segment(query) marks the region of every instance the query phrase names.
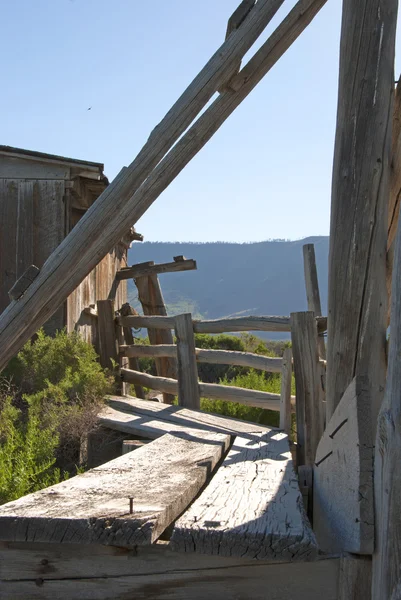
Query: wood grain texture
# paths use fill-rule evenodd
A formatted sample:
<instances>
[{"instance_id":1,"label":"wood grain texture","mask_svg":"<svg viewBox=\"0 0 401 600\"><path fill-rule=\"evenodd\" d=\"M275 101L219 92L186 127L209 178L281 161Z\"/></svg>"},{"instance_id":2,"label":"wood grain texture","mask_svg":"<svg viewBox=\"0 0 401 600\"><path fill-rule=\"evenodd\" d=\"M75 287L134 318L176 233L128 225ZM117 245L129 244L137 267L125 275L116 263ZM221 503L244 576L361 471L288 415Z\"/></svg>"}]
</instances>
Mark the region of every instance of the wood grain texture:
<instances>
[{"instance_id":1,"label":"wood grain texture","mask_svg":"<svg viewBox=\"0 0 401 600\"><path fill-rule=\"evenodd\" d=\"M236 556L276 561L314 560L317 554L317 545L314 535L305 515L297 480L293 470L287 435L278 432L252 440L237 437L222 465L202 494L175 523L170 543L173 550L227 556Z\"/></svg>"},{"instance_id":2,"label":"wood grain texture","mask_svg":"<svg viewBox=\"0 0 401 600\"><path fill-rule=\"evenodd\" d=\"M373 403L372 426L376 428L377 415L382 401L386 377L386 349L387 303L386 280L387 218L391 147L392 98L394 87L394 58L397 0L344 0L340 52L339 92L333 174L330 235L329 268L327 374L327 419L328 421L355 375L369 375L372 388L371 398Z\"/></svg>"},{"instance_id":3,"label":"wood grain texture","mask_svg":"<svg viewBox=\"0 0 401 600\"><path fill-rule=\"evenodd\" d=\"M269 372L281 372L283 363L282 358L268 357L251 353L226 350L212 350L195 348L196 360L201 363L220 364L244 366ZM160 356L177 357L177 349L175 345L142 345L136 344L132 346L121 346L119 351L128 357L155 357Z\"/></svg>"},{"instance_id":4,"label":"wood grain texture","mask_svg":"<svg viewBox=\"0 0 401 600\"><path fill-rule=\"evenodd\" d=\"M291 348L285 348L282 363L281 385L280 402L280 428L289 435L291 431L291 414L292 410L291 405L291 396L292 374L292 352Z\"/></svg>"},{"instance_id":5,"label":"wood grain texture","mask_svg":"<svg viewBox=\"0 0 401 600\"><path fill-rule=\"evenodd\" d=\"M103 368L113 369L113 362L118 365L119 359L117 329L115 319L115 308L113 300L99 300L97 303L98 325L98 330L100 350L100 362Z\"/></svg>"},{"instance_id":6,"label":"wood grain texture","mask_svg":"<svg viewBox=\"0 0 401 600\"><path fill-rule=\"evenodd\" d=\"M303 246L304 271L305 285L307 298L308 310L314 312L315 317L322 315L319 286L316 263L314 244L307 244ZM319 355L322 359L326 359L326 351L324 337L319 337L318 341Z\"/></svg>"},{"instance_id":7,"label":"wood grain texture","mask_svg":"<svg viewBox=\"0 0 401 600\"><path fill-rule=\"evenodd\" d=\"M233 402L237 402L250 406L280 411L280 394L251 390L244 388L214 384L205 383L199 382L200 396L204 398L219 399ZM178 387L177 380L166 378L153 376L146 373L137 372L126 369L121 369L121 376L123 380L129 383L139 383L146 387L174 395L178 395ZM291 404L295 406L295 397L291 396Z\"/></svg>"},{"instance_id":8,"label":"wood grain texture","mask_svg":"<svg viewBox=\"0 0 401 600\"><path fill-rule=\"evenodd\" d=\"M339 579L338 600L359 600L371 598L372 572L372 560L370 556L362 556L347 554L340 558L339 573Z\"/></svg>"},{"instance_id":9,"label":"wood grain texture","mask_svg":"<svg viewBox=\"0 0 401 600\"><path fill-rule=\"evenodd\" d=\"M194 333L218 333L248 331L269 331L286 332L290 331L290 318L285 316L250 316L248 317L234 317L225 319L207 320L200 321L193 320ZM124 326L131 326L135 328L148 327L152 327L164 329L170 329L174 328L174 317L148 317L137 316L121 318L120 324Z\"/></svg>"},{"instance_id":10,"label":"wood grain texture","mask_svg":"<svg viewBox=\"0 0 401 600\"><path fill-rule=\"evenodd\" d=\"M193 129L188 130L171 152L168 152L211 98L232 68L246 53L282 4L283 0L260 0L243 24L233 32L213 56L151 134L147 142L129 168L123 170L105 190L61 244L24 298L23 303L13 307L0 317L0 369L4 367L8 360L56 309L108 251L116 245L126 232L127 223L135 224L153 202L209 139L265 74L261 71L251 84L243 87L240 93L227 92L224 96L224 107L213 107L211 118L207 110L195 124L196 129L200 126L202 133L195 135ZM23 325L19 316L23 310L26 318Z\"/></svg>"},{"instance_id":11,"label":"wood grain texture","mask_svg":"<svg viewBox=\"0 0 401 600\"><path fill-rule=\"evenodd\" d=\"M192 317L190 313L175 316L175 333L177 341L178 375L178 404L187 408L200 409L200 390L199 385L195 351L195 341L192 323Z\"/></svg>"},{"instance_id":12,"label":"wood grain texture","mask_svg":"<svg viewBox=\"0 0 401 600\"><path fill-rule=\"evenodd\" d=\"M129 279L135 279L138 277L161 274L164 273L176 272L192 270L196 270L197 266L196 261L192 259L187 259L180 261L176 261L169 263L165 263L149 265L148 263L135 265L121 269L117 274L117 278L120 280Z\"/></svg>"},{"instance_id":13,"label":"wood grain texture","mask_svg":"<svg viewBox=\"0 0 401 600\"><path fill-rule=\"evenodd\" d=\"M134 347L135 340L130 327L122 327L123 335L125 344L129 345L129 347ZM120 313L122 316L126 316L130 314L137 314L135 309L128 304L130 303L124 303L120 309ZM140 371L139 360L134 356L128 358L128 367L132 370ZM134 384L135 393L136 397L144 399L145 397L145 393L142 386L138 384ZM119 348L119 352L121 355L121 344Z\"/></svg>"},{"instance_id":14,"label":"wood grain texture","mask_svg":"<svg viewBox=\"0 0 401 600\"><path fill-rule=\"evenodd\" d=\"M0 543L0 572L2 599L7 600L108 600L189 600L202 600L206 597L211 600L292 600L321 600L322 596L327 600L337 600L338 559L321 560L303 563L270 564L266 561L257 561L235 558L182 554L171 551L166 544L157 543L151 546L139 546L134 550L93 544L90 548L76 544L44 544Z\"/></svg>"},{"instance_id":15,"label":"wood grain texture","mask_svg":"<svg viewBox=\"0 0 401 600\"><path fill-rule=\"evenodd\" d=\"M373 480L373 451L369 384L367 379L358 375L350 384L328 424L317 449L314 467L314 507L313 520L314 530L321 550L327 552L342 552L346 551L357 554L372 554L374 541Z\"/></svg>"},{"instance_id":16,"label":"wood grain texture","mask_svg":"<svg viewBox=\"0 0 401 600\"><path fill-rule=\"evenodd\" d=\"M291 327L292 345L297 402L296 403L297 433L297 464L313 465L316 451L323 431L323 406L320 388L321 384L319 364L318 341L316 323L312 312L291 313Z\"/></svg>"},{"instance_id":17,"label":"wood grain texture","mask_svg":"<svg viewBox=\"0 0 401 600\"><path fill-rule=\"evenodd\" d=\"M374 458L374 483L376 525L375 552L373 556L373 574L372 593L374 600L399 599L401 592L401 513L400 508L401 486L401 474L399 466L401 462L401 363L400 359L401 347L401 225L399 220L395 248L395 255L392 285L391 318L391 330L386 389L384 399L379 413Z\"/></svg>"},{"instance_id":18,"label":"wood grain texture","mask_svg":"<svg viewBox=\"0 0 401 600\"><path fill-rule=\"evenodd\" d=\"M35 265L31 265L19 278L15 283L8 293L10 300L18 300L28 288L39 273L39 269Z\"/></svg>"},{"instance_id":19,"label":"wood grain texture","mask_svg":"<svg viewBox=\"0 0 401 600\"><path fill-rule=\"evenodd\" d=\"M198 432L196 438L183 434L167 435L139 449L64 482L9 503L0 507L0 539L7 541L18 541L100 543L108 545L132 546L153 543L165 529L191 502L212 472L230 442L230 436L219 433ZM130 511L130 497L134 498L132 515Z\"/></svg>"}]
</instances>

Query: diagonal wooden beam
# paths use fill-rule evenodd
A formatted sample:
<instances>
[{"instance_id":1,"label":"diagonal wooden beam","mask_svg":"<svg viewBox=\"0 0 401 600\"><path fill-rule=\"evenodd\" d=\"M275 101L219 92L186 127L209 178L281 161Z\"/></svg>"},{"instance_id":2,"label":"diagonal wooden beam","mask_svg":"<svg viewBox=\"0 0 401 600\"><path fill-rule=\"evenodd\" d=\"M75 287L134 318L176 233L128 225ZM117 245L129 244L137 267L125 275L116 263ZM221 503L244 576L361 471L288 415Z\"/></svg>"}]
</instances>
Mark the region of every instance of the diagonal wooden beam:
<instances>
[{"instance_id":1,"label":"diagonal wooden beam","mask_svg":"<svg viewBox=\"0 0 401 600\"><path fill-rule=\"evenodd\" d=\"M195 93L197 88L200 97L205 96L204 87L216 89L217 72L221 72L221 63L214 57L196 79L197 85L192 84L154 132L145 147L128 169L123 169L113 182L103 193L46 262L38 277L18 303L12 303L0 317L0 369L56 310L65 299L125 233L127 222L135 223L162 192L206 143L304 30L327 0L300 0L287 17L259 50L245 68L245 77L236 93L231 90L221 94L179 141L163 160L159 161L164 152L185 128L190 114L198 114L203 107ZM260 0L241 26L230 35L225 44L230 44L230 55L224 43L223 62L230 68L269 19L282 2ZM157 162L157 166L133 196L132 191L146 177ZM220 66L213 71L213 77L207 77L211 62Z\"/></svg>"},{"instance_id":2,"label":"diagonal wooden beam","mask_svg":"<svg viewBox=\"0 0 401 600\"><path fill-rule=\"evenodd\" d=\"M154 275L165 273L193 270L197 269L196 261L191 259L186 259L184 260L176 261L169 263L164 263L149 265L149 263L137 264L130 267L124 268L117 272L116 277L119 280L134 279L138 277Z\"/></svg>"}]
</instances>

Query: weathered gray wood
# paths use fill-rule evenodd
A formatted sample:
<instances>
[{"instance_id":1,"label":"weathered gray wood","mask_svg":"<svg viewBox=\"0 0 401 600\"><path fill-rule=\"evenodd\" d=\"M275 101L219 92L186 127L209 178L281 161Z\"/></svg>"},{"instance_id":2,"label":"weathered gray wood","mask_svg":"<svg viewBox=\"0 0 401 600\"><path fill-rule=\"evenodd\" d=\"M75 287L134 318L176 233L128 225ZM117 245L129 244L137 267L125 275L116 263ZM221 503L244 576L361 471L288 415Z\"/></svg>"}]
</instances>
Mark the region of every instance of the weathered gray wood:
<instances>
[{"instance_id":1,"label":"weathered gray wood","mask_svg":"<svg viewBox=\"0 0 401 600\"><path fill-rule=\"evenodd\" d=\"M127 454L127 453L140 448L149 443L149 440L124 440L122 444L122 455Z\"/></svg>"},{"instance_id":2,"label":"weathered gray wood","mask_svg":"<svg viewBox=\"0 0 401 600\"><path fill-rule=\"evenodd\" d=\"M172 549L178 551L233 556L282 561L312 560L317 554L317 544L303 509L301 496L292 464L287 435L282 432L252 440L237 437L222 465L202 494L175 523L170 542Z\"/></svg>"},{"instance_id":3,"label":"weathered gray wood","mask_svg":"<svg viewBox=\"0 0 401 600\"><path fill-rule=\"evenodd\" d=\"M244 388L199 382L200 396L205 398L218 399L234 402L238 402L245 405L280 411L280 394L251 390ZM178 391L178 387L177 380L166 378L153 376L146 373L137 372L126 369L121 369L121 374L123 381L130 383L139 383L144 386L166 393L177 395ZM292 404L295 404L295 397L291 397Z\"/></svg>"},{"instance_id":4,"label":"weathered gray wood","mask_svg":"<svg viewBox=\"0 0 401 600\"><path fill-rule=\"evenodd\" d=\"M303 246L304 270L305 283L308 307L308 311L313 311L316 317L322 315L319 287L314 246L314 244L307 244ZM320 357L324 359L326 358L326 351L324 337L319 337L318 341L319 353Z\"/></svg>"},{"instance_id":5,"label":"weathered gray wood","mask_svg":"<svg viewBox=\"0 0 401 600\"><path fill-rule=\"evenodd\" d=\"M289 435L291 431L291 395L292 373L292 352L291 348L285 348L282 363L281 383L280 406L280 428L284 430Z\"/></svg>"},{"instance_id":6,"label":"weathered gray wood","mask_svg":"<svg viewBox=\"0 0 401 600\"><path fill-rule=\"evenodd\" d=\"M269 331L286 332L290 331L290 321L289 317L275 316L266 316L251 317L236 317L224 319L208 320L199 321L193 319L193 328L195 333L217 333L247 331ZM120 323L125 326L131 326L136 328L145 327L152 327L164 329L169 329L174 328L174 317L131 317L121 318Z\"/></svg>"},{"instance_id":7,"label":"weathered gray wood","mask_svg":"<svg viewBox=\"0 0 401 600\"><path fill-rule=\"evenodd\" d=\"M11 300L18 300L24 293L35 279L39 273L39 268L32 264L15 283L8 293Z\"/></svg>"},{"instance_id":8,"label":"weathered gray wood","mask_svg":"<svg viewBox=\"0 0 401 600\"><path fill-rule=\"evenodd\" d=\"M281 4L283 0L260 0L242 25L234 31L204 69L153 132L148 141L129 169L123 170L92 206L51 257L35 282L26 293L22 301L0 316L0 369L4 367L8 360L54 311L55 307L59 305L96 264L101 256L114 246L124 234L127 222L135 223L153 202L206 143L252 90L311 21L323 5L326 0L301 0L258 52L257 57L239 83L239 90L234 93L230 90L220 95L163 159L164 154L172 147L194 118L203 108L220 84L224 83L227 72L245 53ZM24 321L19 317L24 310Z\"/></svg>"},{"instance_id":9,"label":"weathered gray wood","mask_svg":"<svg viewBox=\"0 0 401 600\"><path fill-rule=\"evenodd\" d=\"M134 347L134 337L132 333L132 329L129 327L123 327L123 333L125 344L130 344L130 347ZM133 314L137 314L137 311L130 306L129 303L124 303L120 310L120 314L123 316L127 316ZM129 357L129 368L133 370L140 371L139 360L134 356ZM138 398L145 399L145 394L143 388L140 384L134 384L135 393ZM121 355L121 344L119 348L119 352ZM129 356L126 353L125 356Z\"/></svg>"},{"instance_id":10,"label":"weathered gray wood","mask_svg":"<svg viewBox=\"0 0 401 600\"><path fill-rule=\"evenodd\" d=\"M323 431L322 424L323 405L321 401L319 360L317 340L317 330L313 312L309 312L291 313L291 332L296 391L297 449L297 463L309 465L313 464L317 447Z\"/></svg>"},{"instance_id":11,"label":"weathered gray wood","mask_svg":"<svg viewBox=\"0 0 401 600\"><path fill-rule=\"evenodd\" d=\"M150 276L143 276L135 278L135 283L138 290L138 296L142 306L144 314L148 316L157 315L166 318L167 312L157 274ZM175 359L159 358L155 360L157 375L164 377L177 378L177 365ZM148 327L148 333L149 339L152 344L173 344L173 337L171 329L155 329ZM172 404L175 398L170 394L164 392L163 397L165 403ZM153 265L151 261L148 265Z\"/></svg>"},{"instance_id":12,"label":"weathered gray wood","mask_svg":"<svg viewBox=\"0 0 401 600\"><path fill-rule=\"evenodd\" d=\"M92 544L88 553L88 546L78 544L0 543L0 571L2 600L120 600L133 598L144 600L205 600L239 600L320 600L324 596L325 600L337 600L338 559L322 560L305 563L270 564L266 561L255 561L238 558L230 558L189 554L185 555L171 551L167 544L159 542L150 546L138 546L135 550Z\"/></svg>"},{"instance_id":13,"label":"weathered gray wood","mask_svg":"<svg viewBox=\"0 0 401 600\"><path fill-rule=\"evenodd\" d=\"M228 435L198 431L195 437L184 434L166 435L133 453L129 453L88 472L0 507L0 539L6 541L17 541L101 543L108 545L132 546L153 543L171 522L181 513L197 494L220 459L231 439ZM133 500L132 514L129 506L131 496Z\"/></svg>"},{"instance_id":14,"label":"weathered gray wood","mask_svg":"<svg viewBox=\"0 0 401 600\"><path fill-rule=\"evenodd\" d=\"M299 485L303 500L305 511L309 519L313 523L313 469L312 465L299 465L298 468L298 477Z\"/></svg>"},{"instance_id":15,"label":"weathered gray wood","mask_svg":"<svg viewBox=\"0 0 401 600\"><path fill-rule=\"evenodd\" d=\"M282 369L283 359L258 355L252 353L224 350L212 350L195 348L196 360L201 363L222 364L244 366L269 372L281 372ZM158 356L177 357L177 349L175 345L141 345L137 344L132 346L120 346L120 352L129 357L156 357Z\"/></svg>"},{"instance_id":16,"label":"weathered gray wood","mask_svg":"<svg viewBox=\"0 0 401 600\"><path fill-rule=\"evenodd\" d=\"M282 4L283 0L260 0L244 23L230 35L151 134L147 142L129 168L121 172L80 220L48 262L20 305L13 307L0 317L0 370L4 367L9 359L55 310L109 250L115 246L125 233L127 223L135 223L152 203L184 167L201 148L262 78L266 71L260 70L248 86L243 86L240 93L233 94L229 92L225 94L224 111L220 110L219 105L214 108L211 121L207 118L196 122L196 127L201 127L205 135L194 135L188 131L185 135L186 151L182 154L182 144L166 156L166 161L175 163L175 169L167 167L162 178L155 168L161 167L163 157L181 136L225 80L228 72L246 53ZM19 316L24 309L26 319L22 322ZM156 177L148 178L153 168ZM148 189L142 185L145 181L151 185ZM140 187L142 198L135 195ZM145 192L145 202L142 193Z\"/></svg>"},{"instance_id":17,"label":"weathered gray wood","mask_svg":"<svg viewBox=\"0 0 401 600\"><path fill-rule=\"evenodd\" d=\"M115 410L127 413L127 417L132 416L137 416L141 422L134 421L139 426L143 426L143 429L133 431L132 428L124 431L145 437L160 437L165 431L160 432L157 428L168 424L174 427L180 427L233 434L238 434L245 438L255 432L263 432L268 433L277 429L265 426L215 414L192 410L176 406L164 406L158 403L140 400L133 398L124 398L112 396L108 400L109 405ZM154 427L152 435L147 433L148 429ZM168 429L169 432L175 429Z\"/></svg>"},{"instance_id":18,"label":"weathered gray wood","mask_svg":"<svg viewBox=\"0 0 401 600\"><path fill-rule=\"evenodd\" d=\"M171 263L166 263L149 265L149 263L139 264L134 265L131 267L121 269L117 274L117 279L121 280L128 279L134 279L138 277L161 274L164 273L176 272L192 270L196 270L197 266L196 261L192 259L187 259L180 261L175 261Z\"/></svg>"},{"instance_id":19,"label":"weathered gray wood","mask_svg":"<svg viewBox=\"0 0 401 600\"><path fill-rule=\"evenodd\" d=\"M401 223L399 219L395 248L395 255L392 281L391 324L387 380L385 394L378 418L374 460L374 484L376 524L375 551L373 558L373 572L372 595L375 600L399 599L401 592L401 555L399 550L401 546L401 513L400 509L401 487L401 363L400 359L401 349Z\"/></svg>"},{"instance_id":20,"label":"weathered gray wood","mask_svg":"<svg viewBox=\"0 0 401 600\"><path fill-rule=\"evenodd\" d=\"M200 409L200 392L195 352L195 342L192 321L192 317L190 313L175 316L175 331L177 342L178 374L178 404L187 408Z\"/></svg>"},{"instance_id":21,"label":"weathered gray wood","mask_svg":"<svg viewBox=\"0 0 401 600\"><path fill-rule=\"evenodd\" d=\"M351 552L357 554L369 554L373 553L374 531L373 494L373 453L370 396L368 379L358 376L350 384L328 424L317 449L314 467L314 511L313 522L320 549L327 552Z\"/></svg>"},{"instance_id":22,"label":"weathered gray wood","mask_svg":"<svg viewBox=\"0 0 401 600\"><path fill-rule=\"evenodd\" d=\"M340 558L339 573L339 579L338 600L364 600L371 597L372 573L372 560L370 556L362 556L347 554ZM396 597L392 598L389 600L396 600Z\"/></svg>"},{"instance_id":23,"label":"weathered gray wood","mask_svg":"<svg viewBox=\"0 0 401 600\"><path fill-rule=\"evenodd\" d=\"M118 365L119 360L118 343L117 330L115 320L115 309L113 300L99 300L97 303L98 325L98 331L100 351L100 362L103 368L113 369L113 362Z\"/></svg>"}]
</instances>

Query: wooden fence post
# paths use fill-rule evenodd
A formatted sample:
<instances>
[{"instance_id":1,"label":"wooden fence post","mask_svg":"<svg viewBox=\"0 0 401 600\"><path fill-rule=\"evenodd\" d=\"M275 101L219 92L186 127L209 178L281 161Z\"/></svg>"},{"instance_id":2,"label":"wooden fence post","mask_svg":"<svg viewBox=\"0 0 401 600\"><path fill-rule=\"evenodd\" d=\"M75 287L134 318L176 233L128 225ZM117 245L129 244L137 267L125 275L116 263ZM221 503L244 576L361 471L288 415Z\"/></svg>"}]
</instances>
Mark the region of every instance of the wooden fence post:
<instances>
[{"instance_id":1,"label":"wooden fence post","mask_svg":"<svg viewBox=\"0 0 401 600\"><path fill-rule=\"evenodd\" d=\"M291 394L292 372L292 352L291 348L286 348L284 351L282 364L281 379L280 411L280 428L284 430L289 435L291 431Z\"/></svg>"},{"instance_id":2,"label":"wooden fence post","mask_svg":"<svg viewBox=\"0 0 401 600\"><path fill-rule=\"evenodd\" d=\"M115 309L113 300L97 300L98 326L99 343L100 357L100 362L103 368L113 369L113 361L118 364L119 360L118 347L118 341L115 317Z\"/></svg>"},{"instance_id":3,"label":"wooden fence post","mask_svg":"<svg viewBox=\"0 0 401 600\"><path fill-rule=\"evenodd\" d=\"M122 328L125 344L130 345L134 345L134 339L131 327L124 327ZM130 303L126 303L121 307L120 312L121 316L134 315L138 313L128 304ZM129 367L131 370L140 371L139 364L139 359L135 357L129 357L128 362ZM143 399L145 398L145 394L143 388L140 384L134 384L135 393L138 398Z\"/></svg>"},{"instance_id":4,"label":"wooden fence post","mask_svg":"<svg viewBox=\"0 0 401 600\"><path fill-rule=\"evenodd\" d=\"M323 409L320 389L321 385L320 378L317 327L314 312L291 313L291 330L296 392L297 445L297 465L312 465L314 461L317 447L323 432L322 425L322 414Z\"/></svg>"},{"instance_id":5,"label":"wooden fence post","mask_svg":"<svg viewBox=\"0 0 401 600\"><path fill-rule=\"evenodd\" d=\"M175 330L177 341L178 375L178 401L179 405L194 409L200 409L200 395L195 350L195 342L193 329L192 316L189 312L175 317Z\"/></svg>"},{"instance_id":6,"label":"wooden fence post","mask_svg":"<svg viewBox=\"0 0 401 600\"><path fill-rule=\"evenodd\" d=\"M316 317L321 316L322 314L321 304L318 280L314 244L307 244L303 246L304 272L306 292L307 297L308 311L314 312ZM321 358L326 359L326 351L324 337L319 336L318 341L319 354Z\"/></svg>"},{"instance_id":7,"label":"wooden fence post","mask_svg":"<svg viewBox=\"0 0 401 600\"><path fill-rule=\"evenodd\" d=\"M134 280L138 290L139 299L143 309L144 315L152 315L167 316L167 312L164 301L158 277L157 275L146 276L138 277ZM157 375L162 377L177 378L177 371L176 360L171 358L160 358L155 360ZM148 329L148 333L151 344L173 344L173 336L171 330L152 329ZM163 399L165 403L172 404L174 399L173 395L167 394L163 394ZM155 263L152 261L147 264L150 266Z\"/></svg>"}]
</instances>

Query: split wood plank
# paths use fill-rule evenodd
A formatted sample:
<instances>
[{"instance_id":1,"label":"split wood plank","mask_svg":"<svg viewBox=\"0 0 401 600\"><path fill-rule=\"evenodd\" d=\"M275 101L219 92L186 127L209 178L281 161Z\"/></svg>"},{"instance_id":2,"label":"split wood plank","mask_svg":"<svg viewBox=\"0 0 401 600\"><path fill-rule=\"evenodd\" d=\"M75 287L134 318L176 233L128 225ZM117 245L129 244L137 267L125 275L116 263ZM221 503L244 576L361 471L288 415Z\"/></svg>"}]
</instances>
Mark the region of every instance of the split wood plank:
<instances>
[{"instance_id":1,"label":"split wood plank","mask_svg":"<svg viewBox=\"0 0 401 600\"><path fill-rule=\"evenodd\" d=\"M280 411L280 394L251 390L244 388L199 382L200 396L204 398L217 399L234 402L238 402L244 405ZM123 380L129 383L139 383L143 386L173 395L178 395L178 380L153 376L146 373L137 372L126 369L121 369L121 376ZM291 402L293 406L295 403L295 397L291 396Z\"/></svg>"},{"instance_id":2,"label":"split wood plank","mask_svg":"<svg viewBox=\"0 0 401 600\"><path fill-rule=\"evenodd\" d=\"M176 145L172 147L224 81L228 70L241 59L281 5L283 0L259 0L243 24L233 32L153 132L145 146L128 169L123 169L113 182L105 190L48 260L45 267L19 303L8 308L0 317L0 370L8 361L37 330L95 266L101 256L115 246L124 234L127 222L135 223L162 192L206 143L298 37L324 5L326 0L300 0L276 30L248 64L250 68L245 67L245 78L239 73L234 79L240 77L239 88L235 93L230 90L220 95L183 136ZM24 311L24 319L19 318Z\"/></svg>"},{"instance_id":3,"label":"split wood plank","mask_svg":"<svg viewBox=\"0 0 401 600\"><path fill-rule=\"evenodd\" d=\"M315 316L322 316L322 312L316 263L314 244L303 245L304 273L308 308L308 311L314 312ZM325 342L323 336L318 338L319 355L322 359L326 359L326 353Z\"/></svg>"},{"instance_id":4,"label":"split wood plank","mask_svg":"<svg viewBox=\"0 0 401 600\"><path fill-rule=\"evenodd\" d=\"M115 315L114 300L99 300L97 303L98 325L98 331L100 355L100 363L103 368L113 369L113 361L118 365L119 360L117 329L115 319Z\"/></svg>"},{"instance_id":5,"label":"split wood plank","mask_svg":"<svg viewBox=\"0 0 401 600\"><path fill-rule=\"evenodd\" d=\"M28 268L15 283L9 291L8 293L10 300L18 300L22 296L38 275L40 271L39 268L34 265L30 265Z\"/></svg>"},{"instance_id":6,"label":"split wood plank","mask_svg":"<svg viewBox=\"0 0 401 600\"><path fill-rule=\"evenodd\" d=\"M235 556L274 561L301 561L313 560L317 555L317 544L312 530L304 512L301 495L293 468L287 435L280 432L250 440L237 437L225 460L203 493L175 523L170 542L172 549L176 551L201 553L224 556Z\"/></svg>"},{"instance_id":7,"label":"split wood plank","mask_svg":"<svg viewBox=\"0 0 401 600\"><path fill-rule=\"evenodd\" d=\"M130 347L134 347L134 337L132 333L132 329L129 327L122 327L125 344L130 344ZM120 313L123 316L129 316L127 315L137 314L137 311L128 303L126 303L121 306ZM129 356L125 353L129 360L128 365L130 369L140 371L139 361L137 357L133 356ZM138 398L145 399L145 394L143 388L140 384L134 384L135 393ZM119 351L120 356L122 347L120 344Z\"/></svg>"},{"instance_id":8,"label":"split wood plank","mask_svg":"<svg viewBox=\"0 0 401 600\"><path fill-rule=\"evenodd\" d=\"M212 350L195 348L196 360L201 363L220 364L243 366L270 372L278 373L282 371L283 358L268 357L251 353L226 350ZM132 346L120 346L120 352L129 357L153 357L158 356L177 357L177 349L175 345L141 345L137 344Z\"/></svg>"},{"instance_id":9,"label":"split wood plank","mask_svg":"<svg viewBox=\"0 0 401 600\"><path fill-rule=\"evenodd\" d=\"M313 465L317 448L323 431L322 423L323 405L320 387L321 387L316 323L312 312L291 313L291 330L296 392L297 446L297 465Z\"/></svg>"},{"instance_id":10,"label":"split wood plank","mask_svg":"<svg viewBox=\"0 0 401 600\"><path fill-rule=\"evenodd\" d=\"M173 520L187 507L205 483L228 446L230 439L228 435L199 431L196 438L184 434L166 435L143 447L62 483L29 495L0 507L0 540L15 541L102 543L107 545L130 546L153 543Z\"/></svg>"},{"instance_id":11,"label":"split wood plank","mask_svg":"<svg viewBox=\"0 0 401 600\"><path fill-rule=\"evenodd\" d=\"M126 598L168 600L222 600L295 600L320 600L324 596L325 600L337 600L337 583L339 559L318 560L306 563L270 564L266 561L255 561L244 559L189 554L184 556L170 550L168 544L159 542L150 546L138 546L135 550L117 547L92 544L88 553L88 546L76 544L12 543L0 543L0 572L2 600L105 600L116 600Z\"/></svg>"},{"instance_id":12,"label":"split wood plank","mask_svg":"<svg viewBox=\"0 0 401 600\"><path fill-rule=\"evenodd\" d=\"M178 372L178 404L187 408L200 409L200 392L195 352L195 343L191 313L186 313L175 317L175 331L177 342Z\"/></svg>"},{"instance_id":13,"label":"split wood plank","mask_svg":"<svg viewBox=\"0 0 401 600\"><path fill-rule=\"evenodd\" d=\"M137 264L130 267L123 268L117 272L116 276L118 280L133 279L144 276L155 275L165 273L193 270L197 269L196 261L191 259L186 259L181 261L175 261L170 263L154 264L150 264L147 262L143 264Z\"/></svg>"},{"instance_id":14,"label":"split wood plank","mask_svg":"<svg viewBox=\"0 0 401 600\"><path fill-rule=\"evenodd\" d=\"M291 348L285 348L282 363L281 385L280 404L280 428L284 430L289 435L291 431L291 396L292 374L292 352Z\"/></svg>"},{"instance_id":15,"label":"split wood plank","mask_svg":"<svg viewBox=\"0 0 401 600\"><path fill-rule=\"evenodd\" d=\"M265 426L215 414L192 410L176 406L168 406L158 403L140 400L133 398L125 398L113 396L108 399L109 407L116 412L127 413L127 423L130 415L139 418L132 424L139 429L122 429L123 432L150 438L159 437L166 432L174 431L177 426L179 431L197 429L221 433L238 434L242 437L252 436L254 432L263 432L267 433L277 429ZM102 410L99 419L107 426L114 429L113 421L105 422L108 418ZM148 425L152 428L152 435L148 434ZM164 427L174 427L169 429ZM110 416L111 412L106 414Z\"/></svg>"},{"instance_id":16,"label":"split wood plank","mask_svg":"<svg viewBox=\"0 0 401 600\"><path fill-rule=\"evenodd\" d=\"M157 274L151 276L143 276L135 278L135 283L138 290L138 295L143 309L144 315L158 315L165 319L167 312ZM159 358L155 360L157 374L162 377L177 378L177 367L175 359ZM152 344L173 344L173 337L171 329L154 329L148 327L148 333L149 339ZM163 393L163 399L165 403L170 404L174 403L174 396L168 393ZM154 263L149 261L148 266Z\"/></svg>"},{"instance_id":17,"label":"split wood plank","mask_svg":"<svg viewBox=\"0 0 401 600\"><path fill-rule=\"evenodd\" d=\"M374 533L373 490L373 453L370 393L368 379L358 375L350 384L329 422L317 449L314 467L314 514L313 518L314 530L321 550L327 552L342 552L346 551L356 554L369 554L373 553Z\"/></svg>"}]
</instances>

